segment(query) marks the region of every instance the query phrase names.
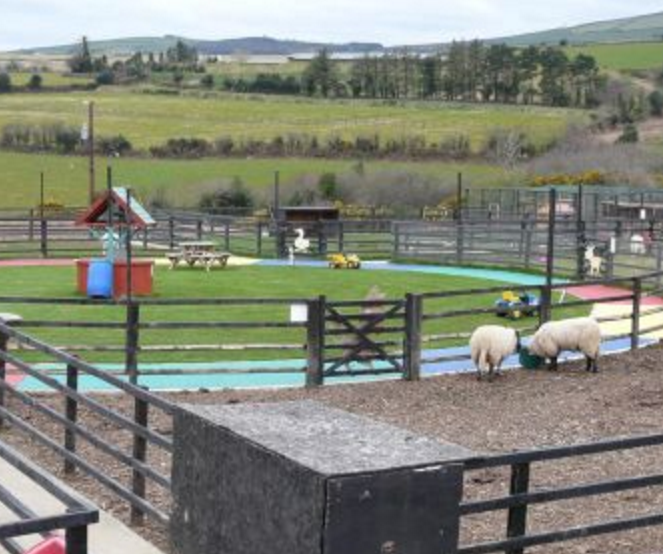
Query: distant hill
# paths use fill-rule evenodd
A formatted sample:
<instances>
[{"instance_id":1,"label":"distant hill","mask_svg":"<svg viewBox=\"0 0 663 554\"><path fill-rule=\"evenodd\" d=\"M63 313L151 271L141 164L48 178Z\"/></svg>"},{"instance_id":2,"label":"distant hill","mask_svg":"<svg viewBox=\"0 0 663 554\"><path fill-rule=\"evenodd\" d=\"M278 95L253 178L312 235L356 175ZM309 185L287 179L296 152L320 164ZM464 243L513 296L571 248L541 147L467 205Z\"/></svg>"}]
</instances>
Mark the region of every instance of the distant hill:
<instances>
[{"instance_id":1,"label":"distant hill","mask_svg":"<svg viewBox=\"0 0 663 554\"><path fill-rule=\"evenodd\" d=\"M522 46L544 44L558 44L563 41L574 44L611 43L646 41L663 41L663 12L639 16L592 23L513 36L491 39L487 42L504 43L515 46Z\"/></svg>"},{"instance_id":2,"label":"distant hill","mask_svg":"<svg viewBox=\"0 0 663 554\"><path fill-rule=\"evenodd\" d=\"M394 51L405 46L392 46L388 48L379 43L359 42L340 44L277 39L269 37L251 37L221 40L203 40L168 35L161 37L139 37L89 42L93 54L126 55L139 51L156 53L163 52L174 45L179 39L195 47L202 53L209 55L227 55L240 53L248 55L285 55L316 52L325 47L334 52L356 54ZM513 36L483 39L489 43L504 43L514 46L567 43L571 45L581 45L602 43L644 42L663 41L663 12L651 14L530 33ZM19 50L20 54L71 55L79 45L67 45ZM410 51L424 53L438 52L446 49L449 44L421 44L407 46Z\"/></svg>"},{"instance_id":3,"label":"distant hill","mask_svg":"<svg viewBox=\"0 0 663 554\"><path fill-rule=\"evenodd\" d=\"M90 48L93 55L129 55L138 51L146 53L151 52L155 53L164 52L176 44L179 39L194 47L202 54L211 55L227 55L239 53L250 55L286 55L305 52L316 52L325 47L334 52L347 53L379 52L385 49L380 43L366 43L356 42L344 44L322 43L316 43L292 40L283 40L267 37L251 37L222 40L201 40L168 35L162 37L137 37L116 39L101 41L89 41ZM16 53L23 54L70 55L78 49L78 44L65 45L21 50Z\"/></svg>"}]
</instances>

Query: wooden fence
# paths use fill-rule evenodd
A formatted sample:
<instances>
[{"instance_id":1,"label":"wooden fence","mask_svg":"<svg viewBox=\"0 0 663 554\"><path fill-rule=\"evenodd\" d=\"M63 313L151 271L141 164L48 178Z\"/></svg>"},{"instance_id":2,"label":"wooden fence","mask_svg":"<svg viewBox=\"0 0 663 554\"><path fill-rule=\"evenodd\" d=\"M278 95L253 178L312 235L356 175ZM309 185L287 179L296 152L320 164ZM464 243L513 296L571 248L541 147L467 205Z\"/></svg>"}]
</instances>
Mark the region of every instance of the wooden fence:
<instances>
[{"instance_id":1,"label":"wooden fence","mask_svg":"<svg viewBox=\"0 0 663 554\"><path fill-rule=\"evenodd\" d=\"M535 449L506 454L498 454L464 461L465 478L470 478L478 472L506 468L510 471L509 488L508 494L486 499L465 500L460 507L460 513L463 519L473 516L506 512L505 534L494 540L460 545L456 554L486 554L496 552L505 552L511 554L523 554L527 548L562 543L573 540L663 525L663 507L650 506L648 511L634 517L618 518L539 532L528 532L536 513L530 507L565 501L578 501L603 495L661 487L663 483L663 472L589 482L571 484L567 481L564 486L532 489L533 471L542 473L554 463L577 461L581 457L594 457L610 453L624 453L663 445L663 434L653 434L566 446Z\"/></svg>"}]
</instances>

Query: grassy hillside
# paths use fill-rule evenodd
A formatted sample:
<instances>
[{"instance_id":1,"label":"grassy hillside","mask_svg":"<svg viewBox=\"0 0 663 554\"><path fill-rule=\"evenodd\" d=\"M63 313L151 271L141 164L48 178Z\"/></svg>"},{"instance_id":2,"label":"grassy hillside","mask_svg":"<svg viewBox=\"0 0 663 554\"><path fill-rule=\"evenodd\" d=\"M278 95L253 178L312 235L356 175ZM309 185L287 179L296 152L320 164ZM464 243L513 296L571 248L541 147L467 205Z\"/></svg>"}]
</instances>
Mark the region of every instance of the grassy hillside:
<instances>
[{"instance_id":1,"label":"grassy hillside","mask_svg":"<svg viewBox=\"0 0 663 554\"><path fill-rule=\"evenodd\" d=\"M494 39L489 42L499 42L514 45L559 44L563 39L571 44L602 43L636 41L657 41L663 39L663 12L621 19L596 22L575 26Z\"/></svg>"},{"instance_id":2,"label":"grassy hillside","mask_svg":"<svg viewBox=\"0 0 663 554\"><path fill-rule=\"evenodd\" d=\"M492 128L521 129L536 143L543 144L562 133L570 120L577 121L586 117L584 111L508 106L467 105L447 103L410 103L395 105L366 101L318 101L299 98L219 95L211 98L196 96L166 96L107 89L93 93L41 94L19 94L5 95L0 103L0 128L10 123L37 124L61 122L80 127L86 116L85 100L94 99L96 106L96 129L98 135L124 134L137 148L160 144L173 137L197 137L211 139L228 135L236 139L264 138L271 139L277 135L304 134L321 138L337 135L349 138L378 135L382 138L423 135L433 142L460 134L468 135L474 150L480 150Z\"/></svg>"},{"instance_id":3,"label":"grassy hillside","mask_svg":"<svg viewBox=\"0 0 663 554\"><path fill-rule=\"evenodd\" d=\"M336 161L309 159L215 160L173 161L130 159L113 159L114 183L132 186L143 199L161 191L180 206L193 205L202 191L208 191L237 176L255 191L266 190L272 186L275 171L279 169L282 183L309 175L317 176L326 172L345 173L356 169L356 161ZM0 194L3 209L37 206L39 197L39 171L45 171L46 197L72 207L86 204L88 185L88 160L83 157L72 157L0 153ZM517 173L506 172L499 167L483 164L409 163L402 162L364 162L365 173L388 171L405 171L433 176L451 182L455 180L457 172L463 172L466 183L486 186L515 184L521 176ZM97 157L97 189L104 186L106 160Z\"/></svg>"},{"instance_id":4,"label":"grassy hillside","mask_svg":"<svg viewBox=\"0 0 663 554\"><path fill-rule=\"evenodd\" d=\"M579 46L573 46L566 48L567 53L572 56L582 53L593 56L603 69L621 71L657 69L663 68L663 42L649 42L639 43L606 44L599 44Z\"/></svg>"}]
</instances>

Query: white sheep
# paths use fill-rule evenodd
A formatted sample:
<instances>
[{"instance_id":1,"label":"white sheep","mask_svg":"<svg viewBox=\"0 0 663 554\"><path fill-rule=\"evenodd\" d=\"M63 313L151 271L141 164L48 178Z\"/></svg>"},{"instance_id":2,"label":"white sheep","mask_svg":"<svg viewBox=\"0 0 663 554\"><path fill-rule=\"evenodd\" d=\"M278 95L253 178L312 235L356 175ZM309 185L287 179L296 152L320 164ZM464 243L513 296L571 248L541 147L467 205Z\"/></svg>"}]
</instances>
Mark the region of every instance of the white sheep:
<instances>
[{"instance_id":1,"label":"white sheep","mask_svg":"<svg viewBox=\"0 0 663 554\"><path fill-rule=\"evenodd\" d=\"M580 351L586 356L586 371L598 372L597 363L600 349L601 335L600 325L591 317L582 317L544 323L536 332L529 346L529 351L538 356L550 359L549 369L557 371L557 359L562 350Z\"/></svg>"},{"instance_id":2,"label":"white sheep","mask_svg":"<svg viewBox=\"0 0 663 554\"><path fill-rule=\"evenodd\" d=\"M492 380L495 371L499 373L501 365L506 358L515 352L520 351L520 337L517 331L513 329L501 326L493 325L486 325L476 328L470 339L470 344L471 357L477 369L478 373L477 377L481 381L484 371L487 372L489 380Z\"/></svg>"}]
</instances>

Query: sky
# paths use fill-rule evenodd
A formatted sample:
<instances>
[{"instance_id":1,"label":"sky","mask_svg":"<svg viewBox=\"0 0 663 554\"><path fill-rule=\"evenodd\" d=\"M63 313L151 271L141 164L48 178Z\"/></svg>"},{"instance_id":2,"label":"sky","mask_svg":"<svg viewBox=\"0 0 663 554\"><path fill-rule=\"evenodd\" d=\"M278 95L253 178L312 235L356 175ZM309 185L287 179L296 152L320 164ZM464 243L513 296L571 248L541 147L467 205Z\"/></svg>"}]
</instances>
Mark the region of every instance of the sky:
<instances>
[{"instance_id":1,"label":"sky","mask_svg":"<svg viewBox=\"0 0 663 554\"><path fill-rule=\"evenodd\" d=\"M92 40L136 36L160 36L168 34L200 39L218 39L251 36L266 36L322 42L379 42L385 45L416 44L478 38L490 38L596 21L663 11L663 0L628 2L624 0L557 0L550 2L517 0L266 0L0 0L0 50L73 43L85 34Z\"/></svg>"}]
</instances>

